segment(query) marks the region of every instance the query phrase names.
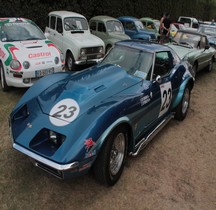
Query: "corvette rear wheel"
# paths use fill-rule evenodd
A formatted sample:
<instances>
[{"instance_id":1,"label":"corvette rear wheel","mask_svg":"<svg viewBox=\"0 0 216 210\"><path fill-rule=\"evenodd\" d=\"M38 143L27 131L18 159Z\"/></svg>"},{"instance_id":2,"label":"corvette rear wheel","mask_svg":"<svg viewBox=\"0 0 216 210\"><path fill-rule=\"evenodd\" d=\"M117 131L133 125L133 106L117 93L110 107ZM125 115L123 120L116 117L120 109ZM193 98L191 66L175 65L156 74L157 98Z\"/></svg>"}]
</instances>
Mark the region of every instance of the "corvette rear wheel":
<instances>
[{"instance_id":1,"label":"corvette rear wheel","mask_svg":"<svg viewBox=\"0 0 216 210\"><path fill-rule=\"evenodd\" d=\"M1 62L0 65L0 72L1 84L2 90L6 92L7 91L11 88L7 85L5 77L4 68Z\"/></svg>"},{"instance_id":2,"label":"corvette rear wheel","mask_svg":"<svg viewBox=\"0 0 216 210\"><path fill-rule=\"evenodd\" d=\"M126 129L123 127L119 127L113 131L106 139L104 144L94 164L93 169L95 176L96 179L102 184L110 186L114 185L119 179L123 171L126 158L127 154L128 136Z\"/></svg>"},{"instance_id":3,"label":"corvette rear wheel","mask_svg":"<svg viewBox=\"0 0 216 210\"><path fill-rule=\"evenodd\" d=\"M189 107L190 102L190 98L191 88L187 85L184 91L183 97L182 97L181 101L177 107L175 115L175 119L180 120L180 121L184 120L187 114Z\"/></svg>"}]
</instances>

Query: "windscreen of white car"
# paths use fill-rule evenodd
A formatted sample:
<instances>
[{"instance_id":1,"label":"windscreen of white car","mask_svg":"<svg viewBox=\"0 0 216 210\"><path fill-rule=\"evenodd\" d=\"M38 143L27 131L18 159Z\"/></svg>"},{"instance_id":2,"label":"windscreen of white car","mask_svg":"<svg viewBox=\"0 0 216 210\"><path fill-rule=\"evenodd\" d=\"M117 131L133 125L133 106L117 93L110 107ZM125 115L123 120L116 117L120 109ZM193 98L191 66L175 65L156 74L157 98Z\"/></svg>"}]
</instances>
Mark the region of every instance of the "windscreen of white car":
<instances>
[{"instance_id":1,"label":"windscreen of white car","mask_svg":"<svg viewBox=\"0 0 216 210\"><path fill-rule=\"evenodd\" d=\"M64 19L64 27L66 31L71 31L72 33L75 32L75 33L80 32L82 33L82 31L87 30L88 30L88 23L86 19L81 17L68 17Z\"/></svg>"},{"instance_id":2,"label":"windscreen of white car","mask_svg":"<svg viewBox=\"0 0 216 210\"><path fill-rule=\"evenodd\" d=\"M19 21L15 22L12 22L6 23L2 26L1 31L1 41L4 42L22 41L29 40L41 40L46 39L46 38L40 28L34 24L30 22L26 22Z\"/></svg>"}]
</instances>

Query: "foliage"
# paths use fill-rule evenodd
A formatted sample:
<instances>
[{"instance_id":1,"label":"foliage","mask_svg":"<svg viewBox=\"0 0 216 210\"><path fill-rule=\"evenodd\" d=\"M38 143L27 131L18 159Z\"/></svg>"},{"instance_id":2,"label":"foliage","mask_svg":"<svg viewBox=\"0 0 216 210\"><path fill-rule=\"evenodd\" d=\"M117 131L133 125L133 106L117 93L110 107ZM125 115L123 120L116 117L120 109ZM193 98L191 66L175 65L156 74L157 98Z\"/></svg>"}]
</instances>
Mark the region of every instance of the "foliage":
<instances>
[{"instance_id":1,"label":"foliage","mask_svg":"<svg viewBox=\"0 0 216 210\"><path fill-rule=\"evenodd\" d=\"M66 10L81 13L88 19L96 15L109 15L115 17L126 15L134 16L138 18L149 16L147 17L154 17L152 18L160 19L162 13L166 11L171 12L171 19L176 22L178 16L182 15L187 16L192 16L202 20L210 20L213 18L215 18L216 0L155 0L151 1L143 0L123 0L119 1L113 0L106 1L98 0L63 0L59 1L47 0L9 0L1 2L1 8L6 8L0 11L0 16L3 17L25 17L33 20L43 29L45 28L46 18L47 14L51 11L58 10Z\"/></svg>"}]
</instances>

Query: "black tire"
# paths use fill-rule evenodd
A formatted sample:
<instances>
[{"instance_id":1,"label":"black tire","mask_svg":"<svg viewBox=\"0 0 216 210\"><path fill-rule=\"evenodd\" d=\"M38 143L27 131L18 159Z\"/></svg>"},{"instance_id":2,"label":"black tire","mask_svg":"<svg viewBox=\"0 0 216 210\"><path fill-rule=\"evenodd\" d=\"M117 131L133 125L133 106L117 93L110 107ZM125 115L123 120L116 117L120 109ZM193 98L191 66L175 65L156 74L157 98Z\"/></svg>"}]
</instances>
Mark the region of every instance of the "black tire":
<instances>
[{"instance_id":1,"label":"black tire","mask_svg":"<svg viewBox=\"0 0 216 210\"><path fill-rule=\"evenodd\" d=\"M75 63L74 58L71 52L68 52L66 56L65 64L66 70L70 71L75 70Z\"/></svg>"},{"instance_id":2,"label":"black tire","mask_svg":"<svg viewBox=\"0 0 216 210\"><path fill-rule=\"evenodd\" d=\"M113 186L119 179L123 171L126 158L127 154L128 140L128 134L125 127L121 126L121 127L116 128L106 139L96 160L93 166L93 170L95 177L100 183L104 185Z\"/></svg>"},{"instance_id":3,"label":"black tire","mask_svg":"<svg viewBox=\"0 0 216 210\"><path fill-rule=\"evenodd\" d=\"M192 74L194 77L195 79L197 72L198 64L196 63L195 62L192 68Z\"/></svg>"},{"instance_id":4,"label":"black tire","mask_svg":"<svg viewBox=\"0 0 216 210\"><path fill-rule=\"evenodd\" d=\"M213 68L213 61L214 59L212 57L211 61L210 61L208 66L207 69L208 72L211 72Z\"/></svg>"},{"instance_id":5,"label":"black tire","mask_svg":"<svg viewBox=\"0 0 216 210\"><path fill-rule=\"evenodd\" d=\"M4 92L9 91L10 87L7 85L5 77L4 68L2 63L0 63L0 71L1 85L2 89Z\"/></svg>"},{"instance_id":6,"label":"black tire","mask_svg":"<svg viewBox=\"0 0 216 210\"><path fill-rule=\"evenodd\" d=\"M181 100L176 109L175 118L176 119L180 121L184 120L187 114L189 107L190 101L191 89L189 85L187 85L184 91L183 96Z\"/></svg>"}]
</instances>

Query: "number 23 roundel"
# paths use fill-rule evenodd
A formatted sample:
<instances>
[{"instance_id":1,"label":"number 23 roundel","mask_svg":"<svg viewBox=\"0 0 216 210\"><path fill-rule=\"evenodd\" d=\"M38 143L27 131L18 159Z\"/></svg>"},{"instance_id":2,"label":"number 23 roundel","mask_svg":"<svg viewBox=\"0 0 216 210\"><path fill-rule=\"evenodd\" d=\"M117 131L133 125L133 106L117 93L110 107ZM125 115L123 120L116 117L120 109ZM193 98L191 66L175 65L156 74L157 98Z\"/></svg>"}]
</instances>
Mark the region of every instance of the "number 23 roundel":
<instances>
[{"instance_id":1,"label":"number 23 roundel","mask_svg":"<svg viewBox=\"0 0 216 210\"><path fill-rule=\"evenodd\" d=\"M172 91L171 82L168 82L160 85L161 99L161 105L159 114L159 118L161 116L168 111L169 108L172 100Z\"/></svg>"},{"instance_id":2,"label":"number 23 roundel","mask_svg":"<svg viewBox=\"0 0 216 210\"><path fill-rule=\"evenodd\" d=\"M80 108L78 104L75 100L71 99L67 98L69 99L64 99L60 101L56 104L54 105L49 114L50 117L49 118L51 123L56 126L65 126L67 125L76 119L80 111Z\"/></svg>"}]
</instances>

